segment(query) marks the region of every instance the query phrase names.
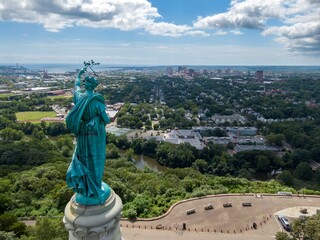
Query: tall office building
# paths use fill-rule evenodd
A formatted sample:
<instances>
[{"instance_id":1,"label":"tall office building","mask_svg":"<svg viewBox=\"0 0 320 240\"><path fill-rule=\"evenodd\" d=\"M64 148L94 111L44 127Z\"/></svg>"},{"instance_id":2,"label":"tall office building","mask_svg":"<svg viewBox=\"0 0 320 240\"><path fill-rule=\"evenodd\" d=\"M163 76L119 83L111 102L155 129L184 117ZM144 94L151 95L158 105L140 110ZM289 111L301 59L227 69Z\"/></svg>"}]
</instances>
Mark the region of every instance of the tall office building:
<instances>
[{"instance_id":1,"label":"tall office building","mask_svg":"<svg viewBox=\"0 0 320 240\"><path fill-rule=\"evenodd\" d=\"M255 76L258 81L262 81L263 79L263 71L261 70L257 70L255 74Z\"/></svg>"},{"instance_id":2,"label":"tall office building","mask_svg":"<svg viewBox=\"0 0 320 240\"><path fill-rule=\"evenodd\" d=\"M167 67L166 72L167 75L173 75L173 68L171 67Z\"/></svg>"}]
</instances>

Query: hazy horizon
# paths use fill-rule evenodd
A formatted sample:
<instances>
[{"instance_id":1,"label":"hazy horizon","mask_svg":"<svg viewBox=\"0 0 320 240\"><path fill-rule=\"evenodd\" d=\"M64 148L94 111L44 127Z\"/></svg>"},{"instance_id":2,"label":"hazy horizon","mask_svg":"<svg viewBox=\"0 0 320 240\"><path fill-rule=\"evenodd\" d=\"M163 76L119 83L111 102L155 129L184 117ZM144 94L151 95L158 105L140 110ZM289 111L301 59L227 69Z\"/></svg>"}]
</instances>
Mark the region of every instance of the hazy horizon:
<instances>
[{"instance_id":1,"label":"hazy horizon","mask_svg":"<svg viewBox=\"0 0 320 240\"><path fill-rule=\"evenodd\" d=\"M112 63L100 63L100 66L109 66L116 67L120 66L145 67L165 67L170 66L174 67L183 66L211 67L316 67L320 67L320 64L315 65L309 64L311 65L288 65L282 64L284 65L260 64L246 64L248 65L240 64L178 64L180 63L172 64L150 64L136 63L138 64L130 63L118 63L120 64ZM76 65L83 66L83 62L70 62L64 63L54 62L50 63L42 62L43 63L32 62L26 63L14 62L0 62L0 66L12 66L16 65L20 66L33 65Z\"/></svg>"}]
</instances>

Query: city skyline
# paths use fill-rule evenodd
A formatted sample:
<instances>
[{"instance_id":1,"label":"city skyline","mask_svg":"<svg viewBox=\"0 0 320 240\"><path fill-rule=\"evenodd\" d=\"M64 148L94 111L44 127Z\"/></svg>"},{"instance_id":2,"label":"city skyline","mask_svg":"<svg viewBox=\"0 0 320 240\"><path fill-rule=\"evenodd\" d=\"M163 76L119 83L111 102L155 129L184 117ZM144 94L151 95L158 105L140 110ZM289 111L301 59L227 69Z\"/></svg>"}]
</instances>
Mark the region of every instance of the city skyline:
<instances>
[{"instance_id":1,"label":"city skyline","mask_svg":"<svg viewBox=\"0 0 320 240\"><path fill-rule=\"evenodd\" d=\"M272 0L268 1L258 0L246 0L238 1L216 0L187 1L177 0L93 0L89 1L81 0L54 0L50 1L30 0L16 0L8 1L0 0L0 27L3 33L0 42L0 63L75 63L90 59L106 64L172 65L320 65L320 2L316 0Z\"/></svg>"}]
</instances>

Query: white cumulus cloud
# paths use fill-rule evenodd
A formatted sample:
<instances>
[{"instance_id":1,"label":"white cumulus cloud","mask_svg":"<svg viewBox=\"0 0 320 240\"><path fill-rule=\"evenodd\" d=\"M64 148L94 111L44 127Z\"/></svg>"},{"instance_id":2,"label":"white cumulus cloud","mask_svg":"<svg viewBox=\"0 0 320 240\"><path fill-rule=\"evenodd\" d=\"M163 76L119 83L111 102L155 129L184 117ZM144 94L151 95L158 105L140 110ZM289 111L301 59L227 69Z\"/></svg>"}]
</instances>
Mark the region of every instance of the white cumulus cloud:
<instances>
[{"instance_id":1,"label":"white cumulus cloud","mask_svg":"<svg viewBox=\"0 0 320 240\"><path fill-rule=\"evenodd\" d=\"M58 0L12 0L8 1L3 1L0 11L0 19L6 21L13 21L35 23L42 24L48 31L58 31L64 28L74 26L80 26L103 27L107 28L112 27L124 30L130 30L142 28L147 24L160 16L156 8L152 7L149 1L143 0Z\"/></svg>"},{"instance_id":2,"label":"white cumulus cloud","mask_svg":"<svg viewBox=\"0 0 320 240\"><path fill-rule=\"evenodd\" d=\"M167 36L178 37L184 35L184 34L192 29L190 26L184 25L176 25L171 23L161 22L157 23L153 22L149 24L145 27L146 31L153 35L158 35Z\"/></svg>"},{"instance_id":3,"label":"white cumulus cloud","mask_svg":"<svg viewBox=\"0 0 320 240\"><path fill-rule=\"evenodd\" d=\"M226 35L229 33L227 31L219 30L218 30L213 34L216 35Z\"/></svg>"},{"instance_id":4,"label":"white cumulus cloud","mask_svg":"<svg viewBox=\"0 0 320 240\"><path fill-rule=\"evenodd\" d=\"M96 28L114 28L127 31L141 29L153 35L157 35L177 37L187 35L194 35L206 36L205 32L201 30L195 31L192 26L182 25L178 25L171 23L157 21L161 16L158 12L157 8L153 7L149 1L145 0L11 0L0 2L0 20L5 21L10 21L34 23L43 25L46 30L56 32L68 27L81 26Z\"/></svg>"},{"instance_id":5,"label":"white cumulus cloud","mask_svg":"<svg viewBox=\"0 0 320 240\"><path fill-rule=\"evenodd\" d=\"M235 35L243 35L244 33L239 30L230 30L230 34L231 33Z\"/></svg>"},{"instance_id":6,"label":"white cumulus cloud","mask_svg":"<svg viewBox=\"0 0 320 240\"><path fill-rule=\"evenodd\" d=\"M246 0L244 1L232 1L230 9L226 12L204 17L200 17L194 22L194 26L198 28L210 29L213 28L241 28L260 29L264 29L265 25L267 19L273 17L279 17L283 15L281 7L281 0Z\"/></svg>"},{"instance_id":7,"label":"white cumulus cloud","mask_svg":"<svg viewBox=\"0 0 320 240\"><path fill-rule=\"evenodd\" d=\"M316 56L320 56L320 0L232 0L228 11L221 13L203 17L199 17L193 24L197 29L232 29L229 33L237 34L241 34L240 29L256 29L261 30L263 36L272 35L276 36L275 40L284 45L286 49L293 53L311 54Z\"/></svg>"}]
</instances>

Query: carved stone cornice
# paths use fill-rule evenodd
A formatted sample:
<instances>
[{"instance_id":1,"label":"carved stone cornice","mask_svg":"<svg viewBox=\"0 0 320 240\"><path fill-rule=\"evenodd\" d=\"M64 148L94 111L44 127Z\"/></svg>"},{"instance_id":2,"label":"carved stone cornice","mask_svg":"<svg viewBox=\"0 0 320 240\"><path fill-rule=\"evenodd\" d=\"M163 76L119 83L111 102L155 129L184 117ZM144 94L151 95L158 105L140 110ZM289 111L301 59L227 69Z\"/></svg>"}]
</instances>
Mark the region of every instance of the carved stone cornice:
<instances>
[{"instance_id":1,"label":"carved stone cornice","mask_svg":"<svg viewBox=\"0 0 320 240\"><path fill-rule=\"evenodd\" d=\"M77 204L74 200L74 195L65 208L65 215L63 219L64 224L66 228L69 232L69 240L121 240L120 223L122 206L122 202L120 198L112 191L109 198L106 200L105 204L101 205L89 206Z\"/></svg>"}]
</instances>

